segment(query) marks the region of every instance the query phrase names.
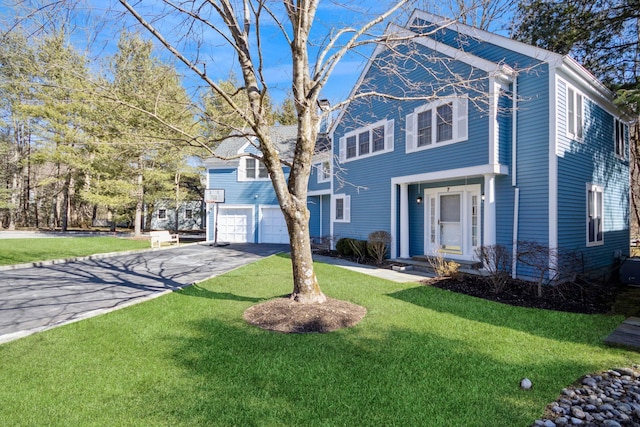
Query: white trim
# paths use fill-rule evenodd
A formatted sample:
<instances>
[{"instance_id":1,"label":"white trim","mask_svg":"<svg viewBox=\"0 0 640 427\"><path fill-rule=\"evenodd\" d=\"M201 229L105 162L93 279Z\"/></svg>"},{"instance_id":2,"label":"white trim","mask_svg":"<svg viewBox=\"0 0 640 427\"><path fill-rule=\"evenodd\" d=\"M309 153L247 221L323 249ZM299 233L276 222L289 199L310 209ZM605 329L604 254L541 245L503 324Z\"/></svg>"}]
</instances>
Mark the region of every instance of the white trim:
<instances>
[{"instance_id":1,"label":"white trim","mask_svg":"<svg viewBox=\"0 0 640 427\"><path fill-rule=\"evenodd\" d=\"M489 164L470 167L418 174L395 177L391 178L391 185L398 185L404 183L432 182L443 181L457 178L461 178L473 176L482 176L487 174L508 175L509 171L507 166L503 165L491 165Z\"/></svg>"},{"instance_id":2,"label":"white trim","mask_svg":"<svg viewBox=\"0 0 640 427\"><path fill-rule=\"evenodd\" d=\"M566 107L564 112L565 118L565 134L567 138L580 142L584 142L586 125L585 116L587 96L574 85L565 80L562 81L565 83L565 105ZM569 104L570 100L572 101L574 110L572 115L569 114ZM578 99L580 102L580 110L578 115ZM573 127L570 127L570 118L573 123ZM570 91L573 92L573 96L570 96ZM581 134L577 133L580 128Z\"/></svg>"},{"instance_id":3,"label":"white trim","mask_svg":"<svg viewBox=\"0 0 640 427\"><path fill-rule=\"evenodd\" d=\"M247 182L260 181L258 182L270 181L269 175L267 170L263 163L258 159L252 157L246 156L248 157L242 157L240 160L237 171L237 182ZM256 177L252 178L246 176L246 162L251 159L255 161L255 173ZM260 165L263 165L264 170L267 172L267 177L261 178L257 177L261 168Z\"/></svg>"},{"instance_id":4,"label":"white trim","mask_svg":"<svg viewBox=\"0 0 640 427\"><path fill-rule=\"evenodd\" d=\"M512 139L511 143L512 149L511 170L512 178L512 186L516 187L517 183L517 146L518 148L517 139L517 122L518 118L517 114L518 104L517 98L518 94L518 79L514 77L512 84Z\"/></svg>"},{"instance_id":5,"label":"white trim","mask_svg":"<svg viewBox=\"0 0 640 427\"><path fill-rule=\"evenodd\" d=\"M315 196L330 195L331 193L331 189L325 189L321 190L311 190L307 192L307 196Z\"/></svg>"},{"instance_id":6,"label":"white trim","mask_svg":"<svg viewBox=\"0 0 640 427\"><path fill-rule=\"evenodd\" d=\"M550 70L549 77L549 119L548 176L548 229L549 263L549 274L557 270L558 261L556 249L558 245L558 156L557 157L558 133L557 115L558 107L558 78L556 70Z\"/></svg>"},{"instance_id":7,"label":"white trim","mask_svg":"<svg viewBox=\"0 0 640 427\"><path fill-rule=\"evenodd\" d=\"M429 49L471 66L488 73L494 73L508 78L515 72L512 68L504 64L499 64L485 59L472 54L437 41L427 36L412 31L394 24L390 24L386 30L387 40L394 43L393 36L398 36L401 42L407 39L415 42Z\"/></svg>"},{"instance_id":8,"label":"white trim","mask_svg":"<svg viewBox=\"0 0 640 427\"><path fill-rule=\"evenodd\" d=\"M482 245L489 246L496 244L496 205L495 174L486 174L484 177L484 198L483 205L484 223L482 239Z\"/></svg>"},{"instance_id":9,"label":"white trim","mask_svg":"<svg viewBox=\"0 0 640 427\"><path fill-rule=\"evenodd\" d=\"M468 118L469 114L468 107L468 99L465 97L444 97L444 98L416 107L411 113L405 116L406 135L405 140L405 153L411 153L436 148L468 140ZM437 108L447 104L451 104L452 112L452 139L443 141L437 141ZM431 143L423 146L418 146L418 115L431 109Z\"/></svg>"},{"instance_id":10,"label":"white trim","mask_svg":"<svg viewBox=\"0 0 640 427\"><path fill-rule=\"evenodd\" d=\"M409 258L410 251L409 238L410 233L409 230L409 218L408 183L400 184L400 258Z\"/></svg>"},{"instance_id":11,"label":"white trim","mask_svg":"<svg viewBox=\"0 0 640 427\"><path fill-rule=\"evenodd\" d=\"M247 209L251 211L251 215L249 219L251 220L250 229L247 230L247 243L255 243L256 239L256 229L257 225L255 216L256 212L255 213L256 206L251 204L215 204L215 208L218 209L218 218L222 211L226 210L237 209ZM212 223L213 227L212 232L212 241L215 237L215 215Z\"/></svg>"},{"instance_id":12,"label":"white trim","mask_svg":"<svg viewBox=\"0 0 640 427\"><path fill-rule=\"evenodd\" d=\"M500 91L499 90L500 85L497 82L495 78L491 77L489 80L489 164L495 164L499 163L499 138L498 109Z\"/></svg>"},{"instance_id":13,"label":"white trim","mask_svg":"<svg viewBox=\"0 0 640 427\"><path fill-rule=\"evenodd\" d=\"M331 199L331 214L332 222L339 223L351 223L350 214L351 207L350 202L350 195L342 194L334 194ZM343 219L336 219L336 199L343 199Z\"/></svg>"},{"instance_id":14,"label":"white trim","mask_svg":"<svg viewBox=\"0 0 640 427\"><path fill-rule=\"evenodd\" d=\"M585 188L586 210L586 240L586 247L593 247L600 246L604 245L604 213L605 215L604 204L605 200L604 194L604 190L603 186L592 183L587 183ZM589 193L591 192L595 194L599 193L601 196L601 203L595 207L598 214L598 218L600 218L600 227L602 231L602 239L598 240L590 241L589 238Z\"/></svg>"},{"instance_id":15,"label":"white trim","mask_svg":"<svg viewBox=\"0 0 640 427\"><path fill-rule=\"evenodd\" d=\"M461 214L460 220L461 228L461 254L450 252L446 253L447 258L463 260L473 260L477 259L475 252L476 247L472 246L471 198L475 195L478 199L478 210L477 214L478 222L478 246L480 246L483 239L484 233L480 226L483 222L484 213L482 211L481 192L482 186L479 184L468 184L468 185L436 187L437 188L425 188L423 194L423 201L424 208L423 217L423 251L425 255L433 255L433 253L438 247L433 248L430 241L431 221L431 203L435 203L434 208L436 213L436 217L439 217L439 210L440 196L444 194L460 194ZM436 237L436 245L439 245L438 237Z\"/></svg>"},{"instance_id":16,"label":"white trim","mask_svg":"<svg viewBox=\"0 0 640 427\"><path fill-rule=\"evenodd\" d=\"M320 184L329 182L331 179L331 163L329 159L325 159L320 161L313 164L313 166L316 170L316 183ZM328 168L328 175L325 179L324 174L324 164L327 163L329 167Z\"/></svg>"},{"instance_id":17,"label":"white trim","mask_svg":"<svg viewBox=\"0 0 640 427\"><path fill-rule=\"evenodd\" d=\"M394 119L383 119L371 124L367 125L346 133L341 137L339 143L340 157L340 161L344 163L392 152L394 148L393 143L394 137ZM373 129L383 128L384 136L383 140L384 144L383 150L373 151ZM365 154L359 154L360 149L359 142L359 135L365 133L369 133L369 152ZM355 137L356 141L356 155L352 157L347 157L347 139L350 137Z\"/></svg>"},{"instance_id":18,"label":"white trim","mask_svg":"<svg viewBox=\"0 0 640 427\"><path fill-rule=\"evenodd\" d=\"M409 19L406 26L409 26L418 18L434 24L437 28L433 30L451 27L453 31L510 50L550 64L558 65L562 63L563 57L558 54L521 42L473 27L467 25L455 20L449 19L420 10L416 9Z\"/></svg>"}]
</instances>

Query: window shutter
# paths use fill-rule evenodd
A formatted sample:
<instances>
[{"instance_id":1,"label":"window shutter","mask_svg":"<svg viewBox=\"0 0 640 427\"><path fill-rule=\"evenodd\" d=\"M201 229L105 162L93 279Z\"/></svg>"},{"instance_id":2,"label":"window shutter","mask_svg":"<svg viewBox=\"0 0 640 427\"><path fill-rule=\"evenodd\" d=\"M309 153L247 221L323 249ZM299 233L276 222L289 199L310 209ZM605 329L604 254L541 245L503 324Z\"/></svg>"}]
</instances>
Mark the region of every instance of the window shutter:
<instances>
[{"instance_id":1,"label":"window shutter","mask_svg":"<svg viewBox=\"0 0 640 427\"><path fill-rule=\"evenodd\" d=\"M394 149L394 120L388 120L385 125L385 151L393 151Z\"/></svg>"},{"instance_id":2,"label":"window shutter","mask_svg":"<svg viewBox=\"0 0 640 427\"><path fill-rule=\"evenodd\" d=\"M456 135L455 137L456 141L460 141L468 139L468 98L457 98L455 102L456 111L454 112L456 119Z\"/></svg>"},{"instance_id":3,"label":"window shutter","mask_svg":"<svg viewBox=\"0 0 640 427\"><path fill-rule=\"evenodd\" d=\"M346 138L342 136L339 140L339 158L340 162L344 162L346 159Z\"/></svg>"},{"instance_id":4,"label":"window shutter","mask_svg":"<svg viewBox=\"0 0 640 427\"><path fill-rule=\"evenodd\" d=\"M245 181L246 179L246 158L241 158L238 161L237 181Z\"/></svg>"},{"instance_id":5,"label":"window shutter","mask_svg":"<svg viewBox=\"0 0 640 427\"><path fill-rule=\"evenodd\" d=\"M414 151L416 147L415 128L415 119L416 115L413 113L411 113L406 116L405 123L406 130L405 131L405 152L410 152Z\"/></svg>"},{"instance_id":6,"label":"window shutter","mask_svg":"<svg viewBox=\"0 0 640 427\"><path fill-rule=\"evenodd\" d=\"M350 222L350 196L344 196L343 210L343 214L344 222Z\"/></svg>"}]
</instances>

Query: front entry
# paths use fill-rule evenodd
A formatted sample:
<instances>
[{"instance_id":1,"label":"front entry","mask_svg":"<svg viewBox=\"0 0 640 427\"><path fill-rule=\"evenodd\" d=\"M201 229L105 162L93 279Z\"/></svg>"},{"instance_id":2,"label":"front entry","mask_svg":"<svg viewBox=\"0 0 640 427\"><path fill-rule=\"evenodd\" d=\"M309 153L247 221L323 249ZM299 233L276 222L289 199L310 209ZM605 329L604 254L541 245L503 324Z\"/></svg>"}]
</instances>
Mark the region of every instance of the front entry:
<instances>
[{"instance_id":1,"label":"front entry","mask_svg":"<svg viewBox=\"0 0 640 427\"><path fill-rule=\"evenodd\" d=\"M425 207L425 255L433 255L439 252L443 253L447 257L463 259L473 259L475 255L475 249L480 243L480 206L481 200L480 185L472 185L470 186L444 187L440 188L426 189L424 193Z\"/></svg>"}]
</instances>

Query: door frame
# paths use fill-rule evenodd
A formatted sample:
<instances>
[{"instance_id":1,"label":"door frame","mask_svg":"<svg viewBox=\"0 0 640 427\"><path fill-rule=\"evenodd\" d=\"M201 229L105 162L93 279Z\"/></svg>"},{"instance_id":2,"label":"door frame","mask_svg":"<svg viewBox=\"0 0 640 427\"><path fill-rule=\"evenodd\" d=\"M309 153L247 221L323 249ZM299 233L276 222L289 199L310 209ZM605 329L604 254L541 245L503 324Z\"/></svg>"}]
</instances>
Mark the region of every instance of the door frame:
<instances>
[{"instance_id":1,"label":"door frame","mask_svg":"<svg viewBox=\"0 0 640 427\"><path fill-rule=\"evenodd\" d=\"M443 251L444 256L448 258L466 260L476 260L475 248L481 245L482 237L482 215L481 184L473 185L451 186L444 187L426 188L423 195L424 205L424 254L430 256L440 249L440 232L439 228L440 206L440 199L441 195L461 194L461 252L453 251ZM472 209L475 202L475 215L473 215ZM432 242L434 236L436 241Z\"/></svg>"}]
</instances>

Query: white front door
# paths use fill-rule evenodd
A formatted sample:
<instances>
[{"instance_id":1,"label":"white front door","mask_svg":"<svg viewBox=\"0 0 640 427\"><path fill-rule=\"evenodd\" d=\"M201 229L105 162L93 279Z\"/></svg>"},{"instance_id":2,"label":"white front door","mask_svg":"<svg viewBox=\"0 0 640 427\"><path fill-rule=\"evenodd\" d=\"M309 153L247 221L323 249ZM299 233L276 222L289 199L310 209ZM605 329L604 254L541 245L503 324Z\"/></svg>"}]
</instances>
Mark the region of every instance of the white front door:
<instances>
[{"instance_id":1,"label":"white front door","mask_svg":"<svg viewBox=\"0 0 640 427\"><path fill-rule=\"evenodd\" d=\"M475 249L480 243L480 205L481 201L479 184L468 186L446 187L426 189L424 193L425 209L425 235L424 241L425 255L433 255L441 251L447 257L472 260L475 256Z\"/></svg>"}]
</instances>

